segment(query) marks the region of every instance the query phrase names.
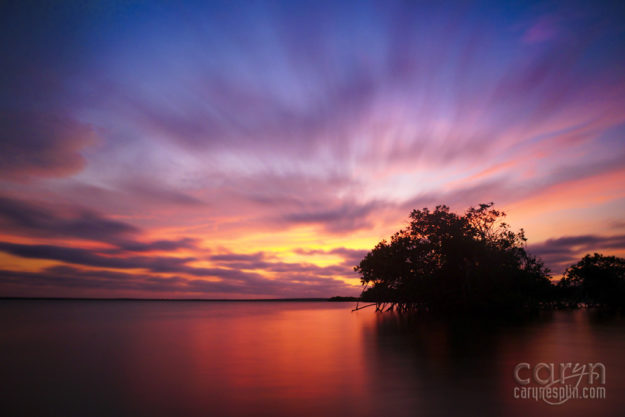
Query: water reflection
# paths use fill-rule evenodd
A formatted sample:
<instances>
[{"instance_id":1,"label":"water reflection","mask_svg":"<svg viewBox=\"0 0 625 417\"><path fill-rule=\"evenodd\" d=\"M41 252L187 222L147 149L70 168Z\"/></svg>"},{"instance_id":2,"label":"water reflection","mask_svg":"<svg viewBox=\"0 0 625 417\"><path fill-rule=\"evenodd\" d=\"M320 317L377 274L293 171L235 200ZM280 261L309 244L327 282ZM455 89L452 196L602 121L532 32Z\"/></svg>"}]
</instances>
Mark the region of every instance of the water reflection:
<instances>
[{"instance_id":1,"label":"water reflection","mask_svg":"<svg viewBox=\"0 0 625 417\"><path fill-rule=\"evenodd\" d=\"M625 361L622 352L625 347L625 323L622 317L606 316L584 311L544 313L531 319L520 321L473 319L448 320L398 315L379 315L365 333L373 373L381 376L373 390L400 403L396 411L402 415L415 415L414 409L421 415L460 415L525 416L529 414L579 416L591 414L621 416L625 411L625 402L621 393L625 385ZM515 386L512 371L518 362L536 363L551 362L558 364L562 362L603 362L607 368L607 398L603 400L571 400L560 406L551 406L542 402L514 399L512 394Z\"/></svg>"},{"instance_id":2,"label":"water reflection","mask_svg":"<svg viewBox=\"0 0 625 417\"><path fill-rule=\"evenodd\" d=\"M352 313L350 303L84 302L0 301L0 354L4 362L0 372L3 387L0 415L127 416L283 416L306 415L340 416L489 415L584 415L623 415L625 404L621 393L625 385L624 374L625 323L619 317L604 317L583 312L554 312L523 322L506 323L494 320L443 320L375 313L369 310ZM512 398L512 369L517 362L602 362L607 365L607 400L580 400L556 407Z\"/></svg>"}]
</instances>

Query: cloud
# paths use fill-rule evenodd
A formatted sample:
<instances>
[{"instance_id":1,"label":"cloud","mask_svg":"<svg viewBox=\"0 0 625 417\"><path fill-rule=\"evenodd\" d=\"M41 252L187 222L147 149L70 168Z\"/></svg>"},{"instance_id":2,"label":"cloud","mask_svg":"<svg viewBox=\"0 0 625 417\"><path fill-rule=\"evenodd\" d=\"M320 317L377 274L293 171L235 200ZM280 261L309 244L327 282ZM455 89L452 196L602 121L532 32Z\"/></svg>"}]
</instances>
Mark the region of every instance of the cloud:
<instances>
[{"instance_id":1,"label":"cloud","mask_svg":"<svg viewBox=\"0 0 625 417\"><path fill-rule=\"evenodd\" d=\"M99 267L128 269L139 268L145 268L157 272L170 272L176 269L185 269L184 264L195 259L190 257L185 258L161 257L122 257L102 256L91 250L51 245L34 245L18 244L6 242L0 242L0 251L25 258L54 260L81 265Z\"/></svg>"},{"instance_id":2,"label":"cloud","mask_svg":"<svg viewBox=\"0 0 625 417\"><path fill-rule=\"evenodd\" d=\"M123 240L115 242L118 248L116 249L110 249L102 252L109 254L117 254L125 252L139 252L162 251L175 251L181 249L196 249L199 241L197 238L184 237L177 239L163 239L146 242L135 241L131 240Z\"/></svg>"},{"instance_id":3,"label":"cloud","mask_svg":"<svg viewBox=\"0 0 625 417\"><path fill-rule=\"evenodd\" d=\"M551 268L555 274L562 273L569 266L580 260L581 256L587 253L612 250L621 251L625 250L625 234L623 235L602 236L596 235L587 235L569 236L545 240L547 241L541 243L528 245L528 251L544 260L547 266Z\"/></svg>"},{"instance_id":4,"label":"cloud","mask_svg":"<svg viewBox=\"0 0 625 417\"><path fill-rule=\"evenodd\" d=\"M203 206L206 204L201 200L183 192L178 191L159 183L154 184L154 178L146 178L140 179L136 178L131 181L126 181L121 184L121 191L128 194L136 198L142 199L144 204L156 203L161 204L171 204L177 206Z\"/></svg>"},{"instance_id":5,"label":"cloud","mask_svg":"<svg viewBox=\"0 0 625 417\"><path fill-rule=\"evenodd\" d=\"M0 251L24 258L53 260L76 265L115 269L139 269L156 273L175 273L207 278L211 277L239 281L250 281L267 279L257 271L265 273L276 273L279 279L295 274L327 278L338 277L353 277L353 272L350 267L342 264L321 267L313 264L301 263L270 262L265 255L250 255L236 254L214 255L209 258L217 266L213 267L197 267L188 264L198 261L198 257L140 256L111 256L99 254L105 251L49 245L30 245L5 242L0 242Z\"/></svg>"},{"instance_id":6,"label":"cloud","mask_svg":"<svg viewBox=\"0 0 625 417\"><path fill-rule=\"evenodd\" d=\"M119 269L143 269L158 273L181 273L205 277L227 277L233 279L242 279L254 274L247 274L233 269L192 267L187 264L198 260L194 257L139 256L120 257L100 255L97 250L84 249L51 245L30 245L0 242L0 251L16 256L27 258L54 260L72 264L94 267L99 267Z\"/></svg>"},{"instance_id":7,"label":"cloud","mask_svg":"<svg viewBox=\"0 0 625 417\"><path fill-rule=\"evenodd\" d=\"M327 250L319 249L314 249L298 248L294 250L294 252L303 255L337 255L343 258L343 265L347 265L349 267L353 267L360 263L360 262L369 251L365 249L351 249L342 247L338 247Z\"/></svg>"},{"instance_id":8,"label":"cloud","mask_svg":"<svg viewBox=\"0 0 625 417\"><path fill-rule=\"evenodd\" d=\"M59 177L74 174L82 170L85 165L85 160L81 154L82 150L96 141L96 134L92 127L69 119L51 114L32 113L8 111L0 111L0 131L2 136L0 142L0 178L16 181L23 181L38 177Z\"/></svg>"},{"instance_id":9,"label":"cloud","mask_svg":"<svg viewBox=\"0 0 625 417\"><path fill-rule=\"evenodd\" d=\"M312 224L321 225L328 233L343 233L354 230L366 228L371 226L371 222L369 216L381 207L381 203L376 201L361 204L354 202L344 202L333 208L309 209L303 209L296 212L287 213L283 214L281 218L284 222L294 224Z\"/></svg>"},{"instance_id":10,"label":"cloud","mask_svg":"<svg viewBox=\"0 0 625 417\"><path fill-rule=\"evenodd\" d=\"M337 279L300 275L289 278L272 280L249 275L237 280L226 277L213 281L186 278L174 275L170 276L159 276L102 270L83 270L66 266L48 267L39 272L0 270L0 296L7 296L24 288L32 290L41 287L51 292L57 290L64 294L68 290L88 290L95 289L117 294L134 294L133 291L140 291L145 296L167 297L192 296L209 299L214 294L246 295L256 297L260 295L279 298L294 297L328 297L338 294L353 294L358 290Z\"/></svg>"},{"instance_id":11,"label":"cloud","mask_svg":"<svg viewBox=\"0 0 625 417\"><path fill-rule=\"evenodd\" d=\"M91 210L79 208L71 208L64 213L48 204L29 202L0 196L0 222L6 230L14 230L40 236L59 236L74 237L107 242L124 238L137 233L138 229L130 224L106 218Z\"/></svg>"},{"instance_id":12,"label":"cloud","mask_svg":"<svg viewBox=\"0 0 625 417\"><path fill-rule=\"evenodd\" d=\"M5 286L10 285L34 287L68 288L118 290L144 290L152 292L177 291L181 284L188 280L174 276L164 278L160 277L109 271L105 270L91 270L87 271L65 266L45 268L42 272L31 272L0 270L0 282Z\"/></svg>"},{"instance_id":13,"label":"cloud","mask_svg":"<svg viewBox=\"0 0 625 417\"><path fill-rule=\"evenodd\" d=\"M558 35L559 31L555 16L543 16L538 19L527 29L523 35L522 40L527 43L538 43L550 40L554 38Z\"/></svg>"},{"instance_id":14,"label":"cloud","mask_svg":"<svg viewBox=\"0 0 625 417\"><path fill-rule=\"evenodd\" d=\"M201 279L210 276L250 279L249 272L277 279L274 289L284 285L286 276L312 280L346 276L363 253L307 252L312 256L332 255L343 260L325 269L310 263L283 263L250 238L267 233L287 249L306 246L302 236L309 236L312 245L345 237L344 245L394 230L412 209L444 203L457 210L489 200L524 217L528 231L543 228L543 215L566 211L572 218L581 200L586 210L618 222L622 216L621 192L623 157L625 87L621 9L588 3L536 5L474 4L421 6L415 2L375 4L285 2L278 7L235 3L225 9L213 2L170 5L145 4L132 14L124 4L104 12L68 4L53 10L41 10L16 3L1 19L3 63L0 80L0 187L13 198L0 199L0 224L6 251L34 259L50 259L90 268L139 269L147 273L198 277L197 287L211 287ZM252 253L221 253L224 244ZM562 254L545 252L557 266ZM585 178L582 200L577 179ZM28 247L9 242L39 243Z\"/></svg>"},{"instance_id":15,"label":"cloud","mask_svg":"<svg viewBox=\"0 0 625 417\"><path fill-rule=\"evenodd\" d=\"M0 196L0 225L6 231L22 235L49 238L78 238L83 240L107 243L116 246L103 252L109 253L161 251L171 251L181 249L188 249L196 247L197 239L186 237L175 239L162 239L146 242L138 240L141 230L137 227L128 223L108 218L95 211L80 207L52 205L38 202L14 199Z\"/></svg>"},{"instance_id":16,"label":"cloud","mask_svg":"<svg viewBox=\"0 0 625 417\"><path fill-rule=\"evenodd\" d=\"M356 254L363 251L354 251L343 248L337 248L329 251L308 251L301 249L295 249L294 252L303 255L323 253L340 255L346 259L342 262L334 265L320 266L310 263L286 262L277 261L274 254L263 252L258 252L250 254L242 254L229 252L221 254L212 255L209 259L213 262L223 267L232 268L240 270L259 270L287 276L307 274L308 276L321 277L341 277L354 278L353 266L350 261Z\"/></svg>"},{"instance_id":17,"label":"cloud","mask_svg":"<svg viewBox=\"0 0 625 417\"><path fill-rule=\"evenodd\" d=\"M625 229L625 221L616 220L611 222L611 227L615 229Z\"/></svg>"},{"instance_id":18,"label":"cloud","mask_svg":"<svg viewBox=\"0 0 625 417\"><path fill-rule=\"evenodd\" d=\"M263 252L258 252L250 254L228 253L217 254L210 257L210 260L226 264L237 263L254 263L264 261L267 259L268 255Z\"/></svg>"}]
</instances>

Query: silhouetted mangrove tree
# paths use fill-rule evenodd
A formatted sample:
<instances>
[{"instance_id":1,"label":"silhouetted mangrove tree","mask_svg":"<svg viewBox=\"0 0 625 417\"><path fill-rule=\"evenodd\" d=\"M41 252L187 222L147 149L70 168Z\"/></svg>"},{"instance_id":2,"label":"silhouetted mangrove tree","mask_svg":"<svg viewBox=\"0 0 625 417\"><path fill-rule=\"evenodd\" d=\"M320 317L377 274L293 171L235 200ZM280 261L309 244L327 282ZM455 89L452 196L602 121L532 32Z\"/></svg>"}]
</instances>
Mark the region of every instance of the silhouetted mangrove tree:
<instances>
[{"instance_id":1,"label":"silhouetted mangrove tree","mask_svg":"<svg viewBox=\"0 0 625 417\"><path fill-rule=\"evenodd\" d=\"M437 206L433 212L426 208L412 211L409 225L393 235L389 241L384 240L377 244L354 269L361 274L363 290L359 301L370 302L379 311L485 312L507 313L547 307L559 308L594 307L625 310L625 259L601 254L588 255L567 269L557 286L551 283L548 270L541 260L527 253L524 231L515 232L502 220L506 213L493 209L493 202L468 209L464 215L453 214L446 205Z\"/></svg>"},{"instance_id":2,"label":"silhouetted mangrove tree","mask_svg":"<svg viewBox=\"0 0 625 417\"><path fill-rule=\"evenodd\" d=\"M583 305L591 307L601 307L613 309L625 309L625 259L612 256L605 256L594 252L585 256L577 263L568 268L557 286L560 300L568 306L576 306Z\"/></svg>"},{"instance_id":3,"label":"silhouetted mangrove tree","mask_svg":"<svg viewBox=\"0 0 625 417\"><path fill-rule=\"evenodd\" d=\"M382 240L354 269L361 274L361 281L364 287L361 299L375 303L378 310L466 311L500 312L538 307L542 302L552 296L552 286L548 277L549 271L540 260L528 254L525 249L526 238L522 229L518 232L512 231L509 225L501 221L506 214L493 208L493 202L468 209L464 215L453 214L446 205L437 206L433 212L426 208L412 211L409 226L392 235L390 241Z\"/></svg>"}]
</instances>

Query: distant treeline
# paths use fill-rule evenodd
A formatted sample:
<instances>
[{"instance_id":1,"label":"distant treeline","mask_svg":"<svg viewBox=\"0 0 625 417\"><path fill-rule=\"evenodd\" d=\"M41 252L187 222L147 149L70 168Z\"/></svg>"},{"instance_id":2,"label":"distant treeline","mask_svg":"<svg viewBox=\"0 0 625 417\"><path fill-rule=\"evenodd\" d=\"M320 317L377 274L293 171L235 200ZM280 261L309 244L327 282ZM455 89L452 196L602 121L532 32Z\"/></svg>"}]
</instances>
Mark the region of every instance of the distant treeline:
<instances>
[{"instance_id":1,"label":"distant treeline","mask_svg":"<svg viewBox=\"0 0 625 417\"><path fill-rule=\"evenodd\" d=\"M453 214L446 205L437 206L433 212L426 208L412 211L409 225L393 235L389 241L384 240L377 244L354 269L360 274L363 288L360 300L374 303L379 311L473 312L496 313L515 312L548 308L571 308L586 306L620 309L625 308L625 259L597 254L587 255L566 270L563 278L556 284L551 283L549 270L541 260L527 253L524 231L514 232L502 219L506 214L493 208L493 202L469 209L464 215Z\"/></svg>"},{"instance_id":2,"label":"distant treeline","mask_svg":"<svg viewBox=\"0 0 625 417\"><path fill-rule=\"evenodd\" d=\"M329 297L328 301L338 302L355 301L359 301L360 299L359 297L345 296L335 296L330 298Z\"/></svg>"}]
</instances>

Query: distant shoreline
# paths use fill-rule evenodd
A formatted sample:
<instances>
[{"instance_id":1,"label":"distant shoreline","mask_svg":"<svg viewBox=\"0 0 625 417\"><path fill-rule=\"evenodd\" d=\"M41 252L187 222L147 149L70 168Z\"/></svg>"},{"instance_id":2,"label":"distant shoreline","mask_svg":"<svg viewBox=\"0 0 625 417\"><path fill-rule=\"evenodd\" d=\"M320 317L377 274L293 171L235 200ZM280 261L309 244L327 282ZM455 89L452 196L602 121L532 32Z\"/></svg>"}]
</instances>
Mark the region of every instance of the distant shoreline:
<instances>
[{"instance_id":1,"label":"distant shoreline","mask_svg":"<svg viewBox=\"0 0 625 417\"><path fill-rule=\"evenodd\" d=\"M77 297L0 297L0 301L88 301L144 301L151 302L155 301L160 302L166 301L187 302L353 302L359 300L355 297L342 297L320 298L278 298L272 299L268 298L258 299L203 299L199 298L187 299L165 298L99 298Z\"/></svg>"}]
</instances>

